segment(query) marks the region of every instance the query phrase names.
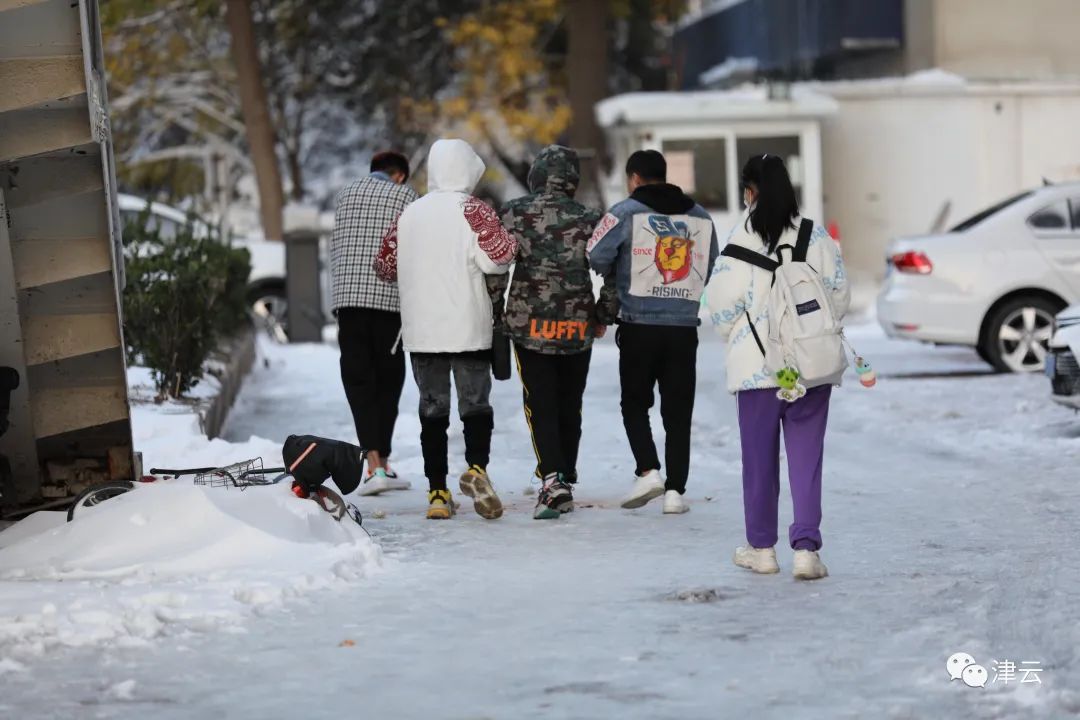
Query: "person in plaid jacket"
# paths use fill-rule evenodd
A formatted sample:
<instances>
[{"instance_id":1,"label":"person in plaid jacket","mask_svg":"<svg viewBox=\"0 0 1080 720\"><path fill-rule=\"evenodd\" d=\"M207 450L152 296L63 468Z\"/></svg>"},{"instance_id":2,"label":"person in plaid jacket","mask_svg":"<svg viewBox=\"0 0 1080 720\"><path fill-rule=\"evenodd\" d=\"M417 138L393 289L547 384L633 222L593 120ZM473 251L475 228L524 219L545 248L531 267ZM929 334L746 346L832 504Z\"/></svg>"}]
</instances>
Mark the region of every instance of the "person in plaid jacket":
<instances>
[{"instance_id":1,"label":"person in plaid jacket","mask_svg":"<svg viewBox=\"0 0 1080 720\"><path fill-rule=\"evenodd\" d=\"M368 474L360 488L360 494L367 495L409 487L390 469L392 438L405 377L405 356L398 344L401 327L400 303L397 285L380 280L372 268L383 238L405 208L419 197L407 183L410 172L407 159L397 152L383 152L374 156L370 165L371 175L346 185L337 198L331 248L331 265L333 312L337 319L342 381L353 416L360 446L367 452Z\"/></svg>"}]
</instances>

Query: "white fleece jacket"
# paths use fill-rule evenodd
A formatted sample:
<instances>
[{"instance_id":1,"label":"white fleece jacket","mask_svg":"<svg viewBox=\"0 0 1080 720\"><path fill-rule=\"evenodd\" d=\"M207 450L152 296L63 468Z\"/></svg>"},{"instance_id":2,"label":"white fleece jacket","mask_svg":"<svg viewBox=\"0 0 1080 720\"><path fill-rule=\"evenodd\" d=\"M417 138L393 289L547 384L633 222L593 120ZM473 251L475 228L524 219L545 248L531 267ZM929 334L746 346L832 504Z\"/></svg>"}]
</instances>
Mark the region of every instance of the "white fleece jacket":
<instances>
[{"instance_id":1,"label":"white fleece jacket","mask_svg":"<svg viewBox=\"0 0 1080 720\"><path fill-rule=\"evenodd\" d=\"M769 333L768 301L772 282L772 273L737 259L721 255L706 290L704 301L716 329L726 340L727 389L734 394L742 390L776 388L777 384L772 374L767 371L762 353L754 339L747 316L749 314L760 337L766 338ZM811 237L807 261L821 276L826 289L831 292L834 310L841 319L846 313L850 303L850 289L839 246L822 226L816 225ZM760 237L747 228L745 213L728 238L728 242L765 254L767 249ZM797 230L787 229L777 245L796 245ZM792 221L796 228L801 224L801 217Z\"/></svg>"},{"instance_id":2,"label":"white fleece jacket","mask_svg":"<svg viewBox=\"0 0 1080 720\"><path fill-rule=\"evenodd\" d=\"M494 209L470 194L485 170L484 163L466 141L448 138L434 142L428 157L429 192L405 208L386 236L374 268L383 281L398 283L402 320L402 340L406 351L428 353L454 353L489 349L492 345L493 311L484 275L506 274L516 253L516 241L507 233Z\"/></svg>"}]
</instances>

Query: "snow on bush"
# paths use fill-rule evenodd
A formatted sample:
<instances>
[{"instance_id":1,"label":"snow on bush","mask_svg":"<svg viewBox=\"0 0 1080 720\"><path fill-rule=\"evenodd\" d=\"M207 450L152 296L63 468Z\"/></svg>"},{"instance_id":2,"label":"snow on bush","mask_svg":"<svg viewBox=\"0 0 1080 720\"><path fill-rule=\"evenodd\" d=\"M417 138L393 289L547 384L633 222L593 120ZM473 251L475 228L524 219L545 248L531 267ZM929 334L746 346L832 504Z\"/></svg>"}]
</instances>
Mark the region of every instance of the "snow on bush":
<instances>
[{"instance_id":1,"label":"snow on bush","mask_svg":"<svg viewBox=\"0 0 1080 720\"><path fill-rule=\"evenodd\" d=\"M287 484L239 490L194 486L190 481L178 480L144 485L89 510L69 524L52 513L40 513L0 533L0 673L20 671L19 659L41 655L56 647L96 645L137 646L159 637L194 631L231 630L250 613L311 592L360 579L380 563L380 552L362 528L350 521L337 522L312 502L293 497Z\"/></svg>"}]
</instances>

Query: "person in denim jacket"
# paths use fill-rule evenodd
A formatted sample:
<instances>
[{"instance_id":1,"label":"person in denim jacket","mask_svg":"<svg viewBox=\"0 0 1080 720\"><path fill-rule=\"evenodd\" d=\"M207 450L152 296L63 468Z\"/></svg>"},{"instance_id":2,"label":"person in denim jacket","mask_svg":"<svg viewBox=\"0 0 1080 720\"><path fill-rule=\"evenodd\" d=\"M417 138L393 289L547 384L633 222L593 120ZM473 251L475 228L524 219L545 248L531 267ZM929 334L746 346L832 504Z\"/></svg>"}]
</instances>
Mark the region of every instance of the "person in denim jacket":
<instances>
[{"instance_id":1,"label":"person in denim jacket","mask_svg":"<svg viewBox=\"0 0 1080 720\"><path fill-rule=\"evenodd\" d=\"M664 513L683 513L687 508L682 499L689 473L690 431L695 393L698 315L701 298L719 253L717 235L709 213L676 186L666 181L666 162L662 154L652 149L633 153L627 161L626 172L629 197L612 207L596 227L588 247L591 268L606 279L615 277L620 306L616 339L620 349L621 404L624 424L637 466L634 486L622 507L637 508L664 494ZM666 434L667 480L663 479L649 419L656 385L660 385L661 411Z\"/></svg>"}]
</instances>

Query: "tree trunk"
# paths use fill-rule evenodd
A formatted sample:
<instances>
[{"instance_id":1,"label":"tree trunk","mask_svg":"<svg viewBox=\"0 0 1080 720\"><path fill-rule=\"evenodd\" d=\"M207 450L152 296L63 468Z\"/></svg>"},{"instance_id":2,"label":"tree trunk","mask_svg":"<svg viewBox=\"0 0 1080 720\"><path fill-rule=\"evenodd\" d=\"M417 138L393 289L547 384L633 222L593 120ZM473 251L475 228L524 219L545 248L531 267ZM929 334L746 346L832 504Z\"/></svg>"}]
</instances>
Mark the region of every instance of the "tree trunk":
<instances>
[{"instance_id":1,"label":"tree trunk","mask_svg":"<svg viewBox=\"0 0 1080 720\"><path fill-rule=\"evenodd\" d=\"M226 0L226 17L231 37L231 51L236 70L241 107L249 148L258 186L261 221L265 237L269 240L283 240L283 208L284 202L281 175L275 148L275 132L269 109L256 43L250 0Z\"/></svg>"},{"instance_id":2,"label":"tree trunk","mask_svg":"<svg viewBox=\"0 0 1080 720\"><path fill-rule=\"evenodd\" d=\"M572 116L570 131L570 141L581 157L582 179L578 197L583 203L598 206L602 203L599 191L601 173L606 172L608 163L603 132L595 122L594 105L608 95L609 0L574 0L568 3L567 24L569 38L567 62L569 100Z\"/></svg>"}]
</instances>

